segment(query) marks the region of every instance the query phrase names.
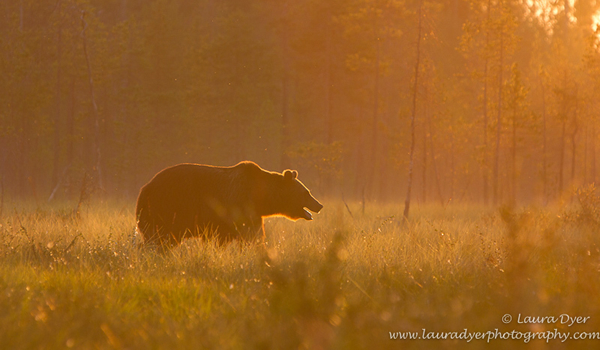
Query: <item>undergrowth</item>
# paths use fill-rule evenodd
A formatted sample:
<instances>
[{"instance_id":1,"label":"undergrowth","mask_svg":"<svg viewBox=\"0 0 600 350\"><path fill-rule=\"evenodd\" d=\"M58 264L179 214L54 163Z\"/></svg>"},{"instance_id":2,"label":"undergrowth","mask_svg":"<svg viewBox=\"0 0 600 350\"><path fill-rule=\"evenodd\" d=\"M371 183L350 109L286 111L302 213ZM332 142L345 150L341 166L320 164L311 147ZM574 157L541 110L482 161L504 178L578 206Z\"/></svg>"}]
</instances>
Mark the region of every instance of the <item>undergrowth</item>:
<instances>
[{"instance_id":1,"label":"undergrowth","mask_svg":"<svg viewBox=\"0 0 600 350\"><path fill-rule=\"evenodd\" d=\"M278 217L266 220L267 241L262 246L236 242L221 247L215 242L191 239L166 253L137 248L132 204L91 201L74 214L67 204L41 208L24 203L6 203L0 222L0 347L15 349L91 348L256 349L490 348L499 349L513 347L590 348L596 341L524 340L390 340L391 332L433 332L540 331L600 332L600 293L599 201L593 188L581 191L573 205L561 209L521 208L482 209L475 206L416 206L408 224L400 220L401 205L368 205L365 214L359 214L359 204L332 202L311 222L291 222ZM591 317L585 324L539 323L517 323L527 315L557 317L563 314ZM505 313L514 316L510 324L501 322Z\"/></svg>"}]
</instances>

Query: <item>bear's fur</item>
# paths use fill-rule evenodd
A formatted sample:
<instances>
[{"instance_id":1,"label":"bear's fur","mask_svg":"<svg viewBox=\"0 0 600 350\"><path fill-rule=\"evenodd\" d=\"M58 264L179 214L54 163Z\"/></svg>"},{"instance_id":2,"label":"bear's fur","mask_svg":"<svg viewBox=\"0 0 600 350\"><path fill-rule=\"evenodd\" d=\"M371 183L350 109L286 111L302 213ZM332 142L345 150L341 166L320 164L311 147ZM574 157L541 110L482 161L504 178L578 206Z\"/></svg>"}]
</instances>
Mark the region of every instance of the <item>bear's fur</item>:
<instances>
[{"instance_id":1,"label":"bear's fur","mask_svg":"<svg viewBox=\"0 0 600 350\"><path fill-rule=\"evenodd\" d=\"M247 241L264 240L263 217L281 215L293 220L303 219L312 221L312 216L305 208L317 213L324 207L311 194L309 190L298 180L296 171L287 170L282 173L265 171L253 162L245 161L231 167L223 167L194 164L180 164L165 169L158 173L141 189L138 197L136 210L137 226L146 243L174 246L180 243L184 238L199 236L215 236L221 244L236 239Z\"/></svg>"}]
</instances>

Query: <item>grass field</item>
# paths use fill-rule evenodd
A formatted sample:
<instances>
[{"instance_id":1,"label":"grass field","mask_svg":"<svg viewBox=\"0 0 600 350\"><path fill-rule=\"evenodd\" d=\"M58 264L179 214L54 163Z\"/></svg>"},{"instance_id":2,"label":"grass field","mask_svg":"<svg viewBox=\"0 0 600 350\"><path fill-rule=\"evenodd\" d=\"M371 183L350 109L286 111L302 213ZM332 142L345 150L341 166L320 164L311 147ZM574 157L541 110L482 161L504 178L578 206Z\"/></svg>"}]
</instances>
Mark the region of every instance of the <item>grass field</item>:
<instances>
[{"instance_id":1,"label":"grass field","mask_svg":"<svg viewBox=\"0 0 600 350\"><path fill-rule=\"evenodd\" d=\"M596 348L600 333L600 204L592 189L567 206L553 208L483 209L473 206L414 206L410 222L404 225L400 219L403 206L371 204L362 215L357 204L349 203L353 218L342 202L324 202L325 209L310 222L271 218L266 221L267 238L265 246L233 244L221 247L194 238L181 246L163 254L147 249L138 249L134 241L134 203L93 201L77 215L72 214L73 203L49 206L4 202L0 223L0 349L108 349L243 349L354 349L553 348ZM568 341L527 338L555 336L560 332L570 332ZM419 337L448 339L393 340L393 336L410 336L406 332L414 332ZM449 339L480 331L486 339ZM570 326L565 315L583 318ZM505 313L514 317L509 324L502 323ZM596 337L596 340L577 340L572 337ZM527 317L549 317L535 321Z\"/></svg>"}]
</instances>

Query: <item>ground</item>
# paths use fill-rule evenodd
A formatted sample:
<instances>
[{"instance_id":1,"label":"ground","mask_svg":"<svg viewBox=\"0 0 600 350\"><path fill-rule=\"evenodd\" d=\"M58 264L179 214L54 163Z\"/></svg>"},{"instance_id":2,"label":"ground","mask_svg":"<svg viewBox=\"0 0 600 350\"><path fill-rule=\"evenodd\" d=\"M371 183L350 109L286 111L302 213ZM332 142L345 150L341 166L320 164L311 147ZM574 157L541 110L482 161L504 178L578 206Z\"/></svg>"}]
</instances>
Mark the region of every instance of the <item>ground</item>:
<instances>
[{"instance_id":1,"label":"ground","mask_svg":"<svg viewBox=\"0 0 600 350\"><path fill-rule=\"evenodd\" d=\"M201 348L230 349L251 348L362 349L547 348L589 348L599 341L573 339L592 332L600 332L600 258L596 201L585 207L575 202L550 208L525 207L516 209L458 205L445 207L414 205L411 220L406 224L399 220L403 206L368 204L363 215L360 203L349 203L352 217L342 202L325 201L326 209L311 222L291 222L280 217L266 220L266 246L234 243L224 246L193 239L166 253L137 249L133 238L135 220L131 203L93 201L77 215L72 213L72 203L41 205L33 203L5 202L0 222L0 343L6 348ZM568 340L525 339L556 334L570 332ZM585 323L562 323L564 316L588 318ZM463 334L481 333L487 339L453 339ZM430 338L414 340L390 339L410 336ZM525 317L548 317L531 324ZM513 319L504 324L507 314Z\"/></svg>"}]
</instances>

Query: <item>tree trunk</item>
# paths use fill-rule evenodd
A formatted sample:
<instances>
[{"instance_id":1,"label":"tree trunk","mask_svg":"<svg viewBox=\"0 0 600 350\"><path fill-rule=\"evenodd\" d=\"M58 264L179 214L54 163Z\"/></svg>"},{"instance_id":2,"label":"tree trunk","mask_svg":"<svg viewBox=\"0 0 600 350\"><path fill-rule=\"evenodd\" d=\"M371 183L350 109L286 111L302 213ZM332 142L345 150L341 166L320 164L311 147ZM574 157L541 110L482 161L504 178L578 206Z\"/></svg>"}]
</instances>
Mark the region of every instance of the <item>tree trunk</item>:
<instances>
[{"instance_id":1,"label":"tree trunk","mask_svg":"<svg viewBox=\"0 0 600 350\"><path fill-rule=\"evenodd\" d=\"M502 126L501 119L502 121L502 98L503 76L503 49L504 51L503 42L503 28L502 24L499 31L500 39L499 66L498 89L498 106L496 132L496 143L495 156L493 178L494 186L493 190L494 204L498 204L499 200L499 168L501 128ZM501 9L501 2L499 6Z\"/></svg>"},{"instance_id":2,"label":"tree trunk","mask_svg":"<svg viewBox=\"0 0 600 350\"><path fill-rule=\"evenodd\" d=\"M434 144L434 134L433 129L431 123L431 119L427 116L427 125L429 132L429 137L431 153L432 165L434 176L436 190L440 205L444 205L444 200L442 194L439 176L437 168L437 164L435 155L436 155Z\"/></svg>"},{"instance_id":3,"label":"tree trunk","mask_svg":"<svg viewBox=\"0 0 600 350\"><path fill-rule=\"evenodd\" d=\"M542 100L542 136L543 140L542 149L542 171L543 193L543 198L544 204L548 204L547 173L547 141L546 110L545 91L545 87L540 75L541 94Z\"/></svg>"},{"instance_id":4,"label":"tree trunk","mask_svg":"<svg viewBox=\"0 0 600 350\"><path fill-rule=\"evenodd\" d=\"M410 207L414 159L415 137L415 121L416 117L417 95L420 60L420 47L422 24L421 9L422 5L422 1L420 1L418 6L418 30L416 60L415 64L413 90L412 108L410 128L411 132L411 141L409 157L409 166L408 175L407 192L405 202L405 206L403 215L406 221L408 220Z\"/></svg>"},{"instance_id":5,"label":"tree trunk","mask_svg":"<svg viewBox=\"0 0 600 350\"><path fill-rule=\"evenodd\" d=\"M86 35L87 23L85 20L85 11L82 11L81 17L82 27L83 49L86 62L89 81L90 94L92 103L94 119L93 121L94 129L94 139L95 161L94 169L97 176L97 182L100 189L104 188L103 186L101 164L100 130L100 120L98 108L96 101L94 89L94 84L91 69L90 59L87 50L87 44Z\"/></svg>"},{"instance_id":6,"label":"tree trunk","mask_svg":"<svg viewBox=\"0 0 600 350\"><path fill-rule=\"evenodd\" d=\"M288 104L289 84L289 79L288 75L287 68L283 68L286 70L282 79L282 121L282 127L281 150L281 169L287 169L291 166L289 157L288 155L290 135L289 120L289 108Z\"/></svg>"},{"instance_id":7,"label":"tree trunk","mask_svg":"<svg viewBox=\"0 0 600 350\"><path fill-rule=\"evenodd\" d=\"M371 129L371 149L369 173L368 185L370 188L370 194L373 198L375 195L375 170L378 166L378 135L377 130L378 126L379 98L379 88L380 80L379 76L380 64L380 42L377 34L376 35L376 52L375 63L374 78L373 101L373 113ZM378 34L377 24L375 22L376 33Z\"/></svg>"},{"instance_id":8,"label":"tree trunk","mask_svg":"<svg viewBox=\"0 0 600 350\"><path fill-rule=\"evenodd\" d=\"M333 89L332 46L332 31L331 18L327 24L326 35L326 58L327 62L326 67L325 77L326 107L327 135L327 139L326 141L328 145L331 145L333 141L333 131L334 127L333 118L333 100Z\"/></svg>"},{"instance_id":9,"label":"tree trunk","mask_svg":"<svg viewBox=\"0 0 600 350\"><path fill-rule=\"evenodd\" d=\"M566 120L563 119L562 123L562 127L560 147L559 170L559 182L558 195L561 196L563 191L564 181L564 167L565 149L566 127Z\"/></svg>"},{"instance_id":10,"label":"tree trunk","mask_svg":"<svg viewBox=\"0 0 600 350\"><path fill-rule=\"evenodd\" d=\"M574 125L574 129L571 135L572 152L571 173L571 184L573 185L577 185L576 176L576 150L577 143L576 145L577 138L576 138L578 130L577 120L575 119Z\"/></svg>"},{"instance_id":11,"label":"tree trunk","mask_svg":"<svg viewBox=\"0 0 600 350\"><path fill-rule=\"evenodd\" d=\"M23 0L20 0L19 18L19 31L22 32L23 32L24 24L24 15Z\"/></svg>"},{"instance_id":12,"label":"tree trunk","mask_svg":"<svg viewBox=\"0 0 600 350\"><path fill-rule=\"evenodd\" d=\"M428 137L427 131L425 127L423 127L423 156L422 160L423 164L422 179L422 200L425 204L427 200L427 135ZM427 111L428 98L427 87L425 87L425 94L424 101L425 99L424 112L424 116L426 122L428 119L428 109Z\"/></svg>"},{"instance_id":13,"label":"tree trunk","mask_svg":"<svg viewBox=\"0 0 600 350\"><path fill-rule=\"evenodd\" d=\"M591 140L592 143L591 148L591 173L590 175L591 179L591 183L596 183L596 138L597 140L596 133L596 128L593 123L592 125L591 134L592 135Z\"/></svg>"},{"instance_id":14,"label":"tree trunk","mask_svg":"<svg viewBox=\"0 0 600 350\"><path fill-rule=\"evenodd\" d=\"M290 56L289 39L288 35L289 29L287 25L288 9L288 2L286 1L283 5L284 12L283 16L284 20L284 27L282 33L283 59L282 95L282 106L281 117L282 127L281 150L281 156L280 161L282 170L287 169L291 167L290 160L287 152L288 152L290 144L290 131L289 122L290 118L289 113L289 88L290 80L289 76L290 68Z\"/></svg>"},{"instance_id":15,"label":"tree trunk","mask_svg":"<svg viewBox=\"0 0 600 350\"><path fill-rule=\"evenodd\" d=\"M583 168L582 172L583 172L582 180L584 185L586 185L589 183L588 178L588 148L589 150L588 133L589 132L588 128L585 128L584 132L584 136L583 145L584 146L583 153L583 158L582 165L583 163Z\"/></svg>"},{"instance_id":16,"label":"tree trunk","mask_svg":"<svg viewBox=\"0 0 600 350\"><path fill-rule=\"evenodd\" d=\"M20 118L20 126L21 130L18 131L19 139L19 151L18 155L19 159L19 165L20 166L16 167L18 180L19 195L25 196L27 188L27 178L29 174L30 168L29 156L30 144L30 140L29 138L31 134L28 118Z\"/></svg>"},{"instance_id":17,"label":"tree trunk","mask_svg":"<svg viewBox=\"0 0 600 350\"><path fill-rule=\"evenodd\" d=\"M488 66L489 57L486 51L484 62L484 73L483 80L484 78L483 97L483 145L482 168L482 176L483 196L484 204L489 205L488 180L489 182L488 155L488 137L487 133L488 125ZM488 0L485 44L486 50L489 45L489 30L491 6L491 0Z\"/></svg>"},{"instance_id":18,"label":"tree trunk","mask_svg":"<svg viewBox=\"0 0 600 350\"><path fill-rule=\"evenodd\" d=\"M576 148L577 144L576 143L577 139L576 139L578 131L578 102L577 89L575 89L575 104L573 120L573 131L571 135L572 152L571 173L571 185L577 185L576 178L575 179L576 173Z\"/></svg>"},{"instance_id":19,"label":"tree trunk","mask_svg":"<svg viewBox=\"0 0 600 350\"><path fill-rule=\"evenodd\" d=\"M568 108L567 107L567 74L566 69L563 73L563 83L562 106L562 128L560 144L559 172L559 182L558 195L562 196L563 191L564 187L564 164L566 141L566 124Z\"/></svg>"},{"instance_id":20,"label":"tree trunk","mask_svg":"<svg viewBox=\"0 0 600 350\"><path fill-rule=\"evenodd\" d=\"M513 107L512 135L511 160L512 183L511 194L511 204L515 205L517 196L517 165L516 161L517 135L517 101L516 90L515 93L515 103Z\"/></svg>"},{"instance_id":21,"label":"tree trunk","mask_svg":"<svg viewBox=\"0 0 600 350\"><path fill-rule=\"evenodd\" d=\"M61 6L60 0L57 5L58 7L58 22L59 20L57 39L57 61L56 84L56 108L54 122L53 154L53 162L52 183L53 187L57 185L59 177L60 145L60 134L61 104L61 65L62 43L62 29Z\"/></svg>"},{"instance_id":22,"label":"tree trunk","mask_svg":"<svg viewBox=\"0 0 600 350\"><path fill-rule=\"evenodd\" d=\"M66 130L67 140L67 153L66 158L69 165L73 163L74 157L75 124L75 108L76 104L75 85L75 79L73 78L71 82L71 91L70 108L69 113L67 117L67 126Z\"/></svg>"}]
</instances>

